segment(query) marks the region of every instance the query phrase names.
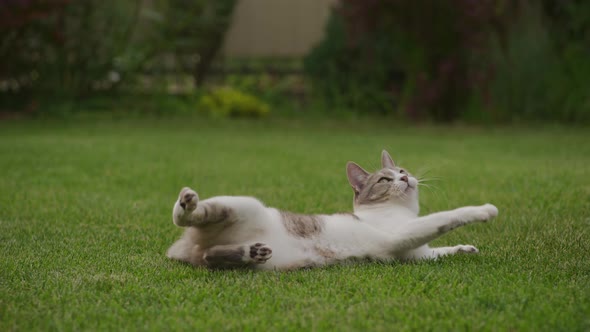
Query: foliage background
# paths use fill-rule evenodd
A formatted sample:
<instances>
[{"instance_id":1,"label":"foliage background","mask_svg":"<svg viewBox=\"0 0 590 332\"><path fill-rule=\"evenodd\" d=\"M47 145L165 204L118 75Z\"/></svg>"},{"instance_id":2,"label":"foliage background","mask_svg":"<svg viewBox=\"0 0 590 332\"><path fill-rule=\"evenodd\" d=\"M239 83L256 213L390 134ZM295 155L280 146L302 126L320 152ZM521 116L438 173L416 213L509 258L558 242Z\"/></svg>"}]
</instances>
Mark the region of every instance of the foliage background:
<instances>
[{"instance_id":1,"label":"foliage background","mask_svg":"<svg viewBox=\"0 0 590 332\"><path fill-rule=\"evenodd\" d=\"M590 112L589 85L582 77L589 77L590 53L590 8L587 1L474 1L464 0L442 1L410 1L391 0L379 1L345 0L334 12L327 29L327 37L306 59L306 70L310 75L317 93L325 97L332 105L383 113L394 113L416 119L427 119L446 122L458 119L489 121L529 120L574 122L588 121Z\"/></svg>"},{"instance_id":2,"label":"foliage background","mask_svg":"<svg viewBox=\"0 0 590 332\"><path fill-rule=\"evenodd\" d=\"M126 88L126 92L139 91L152 93L160 88L162 72L188 76L196 84L201 84L220 46L225 31L229 23L235 0L205 1L143 1L139 0L117 1L22 0L18 1L3 1L0 6L2 17L0 28L2 35L0 51L0 77L3 95L17 94L22 99L51 96L62 98L74 98L87 97L104 92L112 92Z\"/></svg>"},{"instance_id":3,"label":"foliage background","mask_svg":"<svg viewBox=\"0 0 590 332\"><path fill-rule=\"evenodd\" d=\"M159 103L173 95L174 107L167 107L164 113L177 109L198 110L198 95L208 90L208 86L228 86L254 95L275 106L289 104L301 114L317 112L337 116L352 114L387 115L394 118L417 121L519 122L528 121L577 123L590 121L590 6L586 0L488 0L416 1L386 0L340 0L327 23L325 37L302 61L294 75L277 74L268 70L268 61L263 59L249 75L231 75L215 76L215 63L223 63L226 69L237 60L218 58L225 32L231 22L235 0L206 1L142 0L121 1L21 0L0 1L0 92L4 110L23 110L35 113L56 113L56 104L79 103L98 98L125 98L140 93ZM257 59L248 59L248 64L256 63Z\"/></svg>"}]
</instances>

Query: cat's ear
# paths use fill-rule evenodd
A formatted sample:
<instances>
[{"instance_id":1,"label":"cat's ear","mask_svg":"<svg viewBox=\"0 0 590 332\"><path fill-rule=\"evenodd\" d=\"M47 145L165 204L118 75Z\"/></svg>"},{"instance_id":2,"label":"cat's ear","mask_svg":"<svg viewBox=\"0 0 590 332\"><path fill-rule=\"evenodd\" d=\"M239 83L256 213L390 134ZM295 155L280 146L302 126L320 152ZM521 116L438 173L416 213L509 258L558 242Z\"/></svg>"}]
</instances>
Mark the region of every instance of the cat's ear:
<instances>
[{"instance_id":1,"label":"cat's ear","mask_svg":"<svg viewBox=\"0 0 590 332\"><path fill-rule=\"evenodd\" d=\"M369 174L368 172L354 162L347 162L347 175L349 182L353 189L357 195L361 191L365 184L365 182Z\"/></svg>"},{"instance_id":2,"label":"cat's ear","mask_svg":"<svg viewBox=\"0 0 590 332\"><path fill-rule=\"evenodd\" d=\"M381 157L382 167L384 168L395 169L395 165L394 162L389 154L386 150L383 150L382 153Z\"/></svg>"}]
</instances>

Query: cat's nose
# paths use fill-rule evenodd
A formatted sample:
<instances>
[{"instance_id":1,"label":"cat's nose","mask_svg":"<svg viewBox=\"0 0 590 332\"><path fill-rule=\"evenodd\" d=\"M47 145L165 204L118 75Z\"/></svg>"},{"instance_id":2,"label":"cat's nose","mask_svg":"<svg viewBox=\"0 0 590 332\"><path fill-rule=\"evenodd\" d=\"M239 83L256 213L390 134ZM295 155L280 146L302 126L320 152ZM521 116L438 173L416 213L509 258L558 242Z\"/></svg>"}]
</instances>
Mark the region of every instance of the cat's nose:
<instances>
[{"instance_id":1,"label":"cat's nose","mask_svg":"<svg viewBox=\"0 0 590 332\"><path fill-rule=\"evenodd\" d=\"M408 183L409 181L408 177L406 176L408 175L403 175L400 179L400 180L405 182Z\"/></svg>"}]
</instances>

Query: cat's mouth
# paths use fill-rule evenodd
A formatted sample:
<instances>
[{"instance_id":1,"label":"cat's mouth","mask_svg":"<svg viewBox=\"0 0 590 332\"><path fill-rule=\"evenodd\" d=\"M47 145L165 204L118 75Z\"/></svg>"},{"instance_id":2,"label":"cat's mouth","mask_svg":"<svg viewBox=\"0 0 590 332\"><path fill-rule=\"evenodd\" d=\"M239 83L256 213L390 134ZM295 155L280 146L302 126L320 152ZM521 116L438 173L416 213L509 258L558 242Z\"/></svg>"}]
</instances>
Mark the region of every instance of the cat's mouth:
<instances>
[{"instance_id":1,"label":"cat's mouth","mask_svg":"<svg viewBox=\"0 0 590 332\"><path fill-rule=\"evenodd\" d=\"M404 191L405 192L409 192L407 191L414 190L416 188L417 184L412 185L411 181L405 184L407 185L406 187Z\"/></svg>"},{"instance_id":2,"label":"cat's mouth","mask_svg":"<svg viewBox=\"0 0 590 332\"><path fill-rule=\"evenodd\" d=\"M405 194L409 192L415 188L411 183L403 181L401 181L395 184L395 186L397 191L402 193Z\"/></svg>"}]
</instances>

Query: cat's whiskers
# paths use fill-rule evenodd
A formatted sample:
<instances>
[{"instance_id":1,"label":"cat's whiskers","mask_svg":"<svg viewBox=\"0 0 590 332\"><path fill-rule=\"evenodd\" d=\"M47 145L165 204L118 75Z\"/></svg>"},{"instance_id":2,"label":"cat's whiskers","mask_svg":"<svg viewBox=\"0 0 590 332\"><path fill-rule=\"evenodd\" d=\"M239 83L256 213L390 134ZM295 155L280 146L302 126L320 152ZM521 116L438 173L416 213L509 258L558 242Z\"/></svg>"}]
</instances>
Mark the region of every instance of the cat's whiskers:
<instances>
[{"instance_id":1,"label":"cat's whiskers","mask_svg":"<svg viewBox=\"0 0 590 332\"><path fill-rule=\"evenodd\" d=\"M381 169L381 167L374 163L373 162L369 162L368 164L368 168L370 169L374 169L377 170Z\"/></svg>"},{"instance_id":2,"label":"cat's whiskers","mask_svg":"<svg viewBox=\"0 0 590 332\"><path fill-rule=\"evenodd\" d=\"M425 184L421 184L420 187L423 188L424 188L435 194L439 194L437 193L441 190L438 187Z\"/></svg>"},{"instance_id":3,"label":"cat's whiskers","mask_svg":"<svg viewBox=\"0 0 590 332\"><path fill-rule=\"evenodd\" d=\"M437 189L439 188L435 186L431 183L433 182L437 182L442 181L442 179L438 177L426 177L422 176L420 177L416 177L416 178L418 182L418 186L429 187L434 187Z\"/></svg>"},{"instance_id":4,"label":"cat's whiskers","mask_svg":"<svg viewBox=\"0 0 590 332\"><path fill-rule=\"evenodd\" d=\"M423 187L431 190L436 189L434 190L438 190L441 189L437 186L431 183L428 183L428 181L421 180L418 183L418 185L419 187Z\"/></svg>"},{"instance_id":5,"label":"cat's whiskers","mask_svg":"<svg viewBox=\"0 0 590 332\"><path fill-rule=\"evenodd\" d=\"M416 178L418 181L419 182L424 182L437 181L441 181L442 179L443 178L435 177L430 176L432 177L417 176Z\"/></svg>"},{"instance_id":6,"label":"cat's whiskers","mask_svg":"<svg viewBox=\"0 0 590 332\"><path fill-rule=\"evenodd\" d=\"M446 195L445 191L442 190L437 186L429 182L436 181L441 181L441 179L439 178L427 178L425 179L423 178L418 180L418 185L419 187L427 189L432 193L438 198L444 201L446 201L449 199Z\"/></svg>"},{"instance_id":7,"label":"cat's whiskers","mask_svg":"<svg viewBox=\"0 0 590 332\"><path fill-rule=\"evenodd\" d=\"M426 176L430 173L431 169L431 168L427 166L423 166L422 168L417 171L416 179L418 180L418 186L422 187L427 188L433 192L440 189L438 187L431 184L430 185L431 182L442 181L442 178L433 176Z\"/></svg>"},{"instance_id":8,"label":"cat's whiskers","mask_svg":"<svg viewBox=\"0 0 590 332\"><path fill-rule=\"evenodd\" d=\"M431 168L427 166L423 166L415 172L417 178L419 178L423 177L427 175L431 172Z\"/></svg>"}]
</instances>

